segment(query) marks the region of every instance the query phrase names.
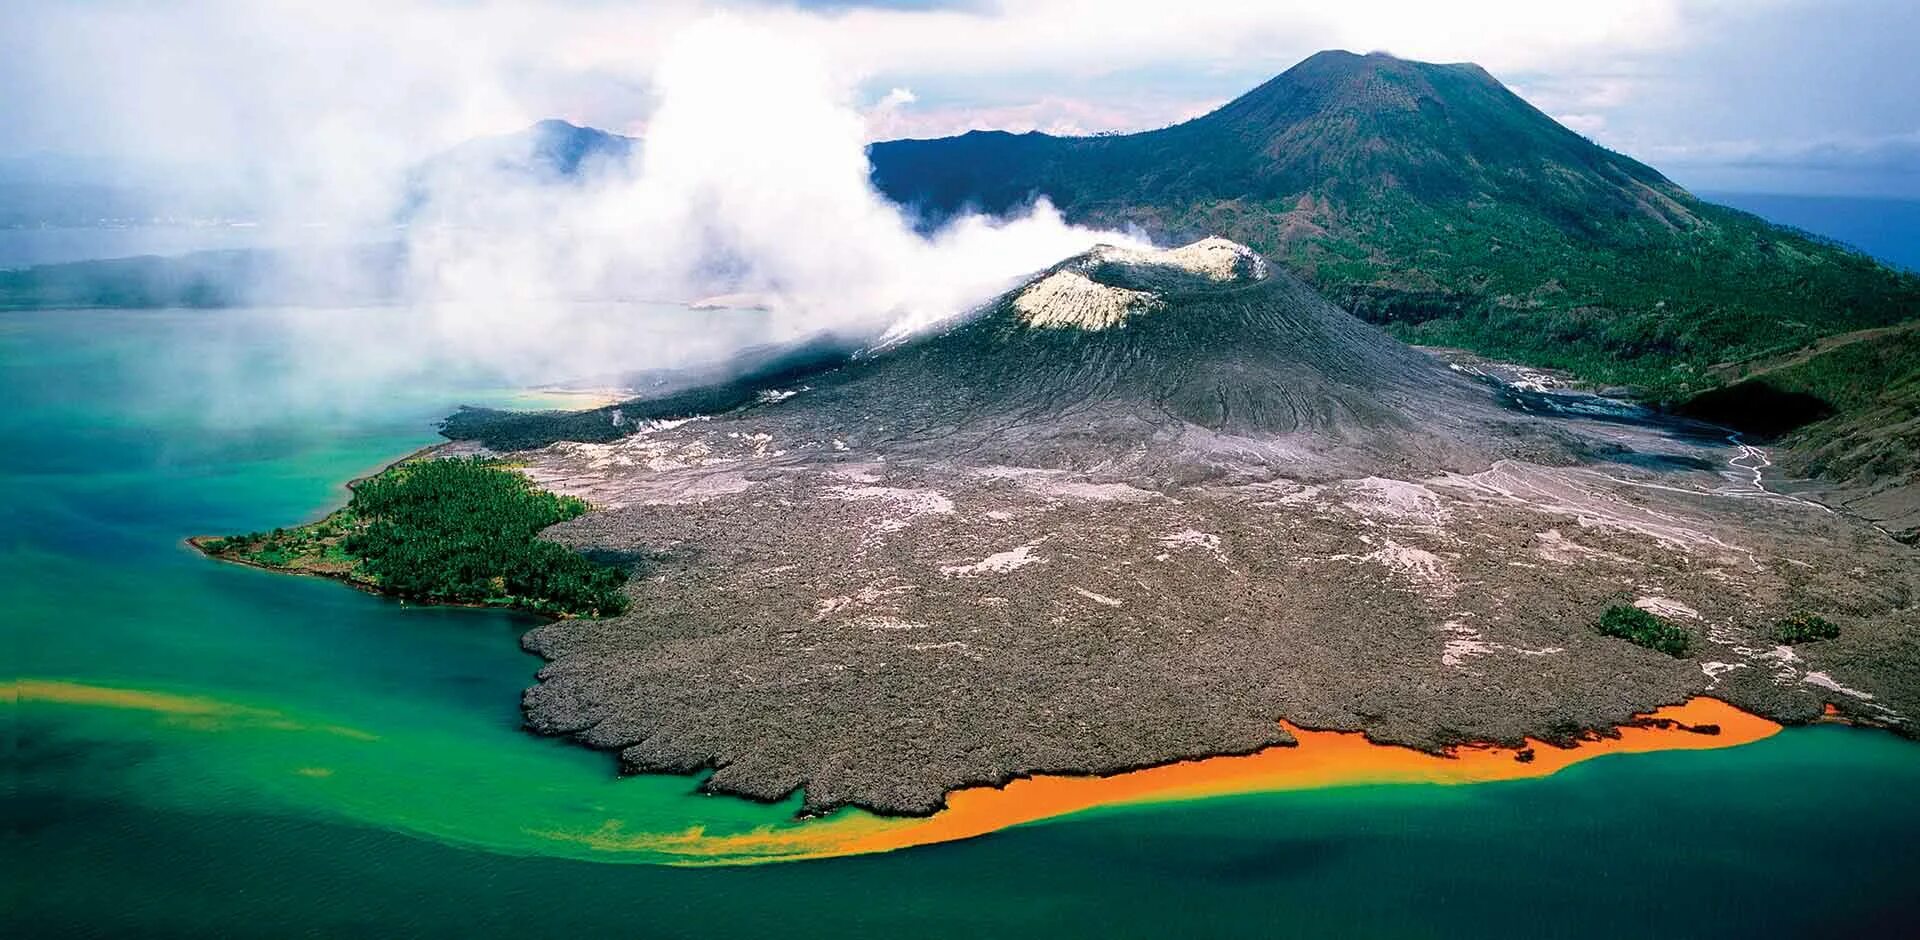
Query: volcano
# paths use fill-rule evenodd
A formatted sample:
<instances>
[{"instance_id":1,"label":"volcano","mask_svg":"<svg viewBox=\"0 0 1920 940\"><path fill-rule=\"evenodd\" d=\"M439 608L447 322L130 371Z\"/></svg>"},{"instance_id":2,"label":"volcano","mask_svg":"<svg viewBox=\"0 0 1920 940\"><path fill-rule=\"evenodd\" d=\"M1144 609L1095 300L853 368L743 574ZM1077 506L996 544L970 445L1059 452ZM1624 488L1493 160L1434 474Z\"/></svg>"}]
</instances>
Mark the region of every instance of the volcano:
<instances>
[{"instance_id":1,"label":"volcano","mask_svg":"<svg viewBox=\"0 0 1920 940\"><path fill-rule=\"evenodd\" d=\"M1920 278L1831 243L1700 199L1644 163L1597 145L1529 104L1486 70L1472 63L1432 63L1335 50L1316 54L1210 113L1173 126L1142 133L1075 137L979 131L951 138L879 142L870 148L874 185L932 226L963 212L1011 213L1044 195L1072 222L1118 229L1134 226L1165 242L1221 233L1259 250L1355 314L1411 342L1467 348L1492 357L1569 370L1596 384L1633 387L1643 398L1676 403L1742 380L1748 374L1825 353L1838 336L1875 337L1920 311ZM1920 539L1912 508L1920 498L1913 435L1885 434L1916 414L1898 389L1914 385L1912 361L1881 357L1872 396L1793 381L1786 390L1821 398L1802 414L1834 416L1783 442L1791 464L1853 491L1848 504L1910 540ZM1742 425L1774 422L1769 400L1744 389L1699 404Z\"/></svg>"},{"instance_id":2,"label":"volcano","mask_svg":"<svg viewBox=\"0 0 1920 940\"><path fill-rule=\"evenodd\" d=\"M741 404L804 382L805 402L762 416L779 439L826 436L899 455L1101 473L1116 479L1342 478L1376 472L1476 471L1505 456L1563 463L1582 451L1580 442L1515 410L1498 393L1346 314L1245 246L1211 237L1171 251L1134 251L1105 246L1066 260L970 315L922 338L829 363L817 342L812 356L765 357L779 368L748 367L742 380L561 418L478 412L459 415L449 428L494 446L541 442L541 426L564 419L566 436L609 440L637 421L682 419L712 411L716 401Z\"/></svg>"},{"instance_id":3,"label":"volcano","mask_svg":"<svg viewBox=\"0 0 1920 940\"><path fill-rule=\"evenodd\" d=\"M1216 237L1170 251L1139 252L1104 247L1051 268L975 317L931 338L851 367L817 389L816 407L842 427L859 427L874 419L888 430L864 436L875 446L942 459L964 453L970 461L1097 472L1118 478L1189 479L1331 478L1376 472L1480 469L1503 456L1567 459L1575 445L1500 406L1494 394L1346 314L1245 247Z\"/></svg>"},{"instance_id":4,"label":"volcano","mask_svg":"<svg viewBox=\"0 0 1920 940\"><path fill-rule=\"evenodd\" d=\"M529 727L615 751L630 771L711 771L706 788L771 801L802 790L808 812L852 804L887 813L932 813L954 788L1041 772L1105 772L1290 743L1281 720L1434 751L1468 742L1568 741L1703 693L1780 720L1813 720L1827 711L1906 731L1920 700L1915 552L1865 524L1763 486L1752 451L1705 426L1671 423L1607 400L1527 391L1413 349L1346 315L1248 247L1213 237L1167 252L1100 248L1043 271L971 315L920 336L822 361L802 358L725 383L560 417L465 413L449 432L502 446L540 487L587 498L597 509L545 533L586 552L637 560L630 611L614 618L561 620L530 631L525 646L549 660L523 701ZM1692 642L1663 652L1600 633L1593 625L1613 605L1654 613ZM1842 626L1839 638L1789 647L1772 639L1776 623L1809 610ZM541 428L590 439L542 441Z\"/></svg>"}]
</instances>

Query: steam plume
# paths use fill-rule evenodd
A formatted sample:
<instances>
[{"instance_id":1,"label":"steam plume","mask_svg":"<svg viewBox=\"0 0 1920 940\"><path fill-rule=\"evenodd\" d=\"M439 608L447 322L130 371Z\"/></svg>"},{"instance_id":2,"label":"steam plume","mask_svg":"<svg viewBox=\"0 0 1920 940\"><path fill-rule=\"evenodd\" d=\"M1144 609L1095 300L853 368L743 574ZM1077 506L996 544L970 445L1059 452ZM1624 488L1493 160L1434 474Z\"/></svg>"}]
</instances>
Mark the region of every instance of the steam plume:
<instances>
[{"instance_id":1,"label":"steam plume","mask_svg":"<svg viewBox=\"0 0 1920 940\"><path fill-rule=\"evenodd\" d=\"M742 338L771 342L826 331L855 336L899 335L962 312L1008 287L1015 278L1099 243L1139 244L1128 236L1070 226L1042 199L1025 216L1008 221L968 217L925 237L869 184L864 122L830 68L816 53L742 20L719 15L688 27L672 41L655 76L659 102L632 163L598 165L580 187L547 185L487 163L441 167L427 181L427 202L408 230L405 286L412 315L421 318L415 341L519 375L568 368L585 375L653 367L687 351L617 322L631 307L582 301L689 300L722 295L767 309Z\"/></svg>"}]
</instances>

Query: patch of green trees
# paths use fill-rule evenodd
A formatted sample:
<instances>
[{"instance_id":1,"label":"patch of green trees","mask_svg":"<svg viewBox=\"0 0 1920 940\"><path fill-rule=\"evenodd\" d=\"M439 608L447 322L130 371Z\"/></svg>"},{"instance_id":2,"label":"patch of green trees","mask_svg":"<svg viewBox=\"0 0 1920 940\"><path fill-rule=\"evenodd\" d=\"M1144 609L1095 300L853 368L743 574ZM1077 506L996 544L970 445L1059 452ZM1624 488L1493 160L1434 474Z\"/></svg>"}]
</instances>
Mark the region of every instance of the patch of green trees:
<instances>
[{"instance_id":1,"label":"patch of green trees","mask_svg":"<svg viewBox=\"0 0 1920 940\"><path fill-rule=\"evenodd\" d=\"M1678 658L1685 657L1691 648L1692 637L1690 632L1672 622L1630 605L1613 605L1606 610L1596 625L1597 631L1604 635L1621 639Z\"/></svg>"},{"instance_id":2,"label":"patch of green trees","mask_svg":"<svg viewBox=\"0 0 1920 940\"><path fill-rule=\"evenodd\" d=\"M620 589L629 576L625 569L588 558L567 547L538 537L543 529L587 512L585 501L540 490L498 460L480 458L418 460L396 465L355 485L349 505L311 525L198 541L207 553L259 565L340 577L400 596L432 602L508 606L560 616L607 616L623 612L630 602Z\"/></svg>"},{"instance_id":3,"label":"patch of green trees","mask_svg":"<svg viewBox=\"0 0 1920 940\"><path fill-rule=\"evenodd\" d=\"M603 616L625 611L628 601L619 589L628 577L625 571L596 563L565 546L536 537L544 528L587 512L585 501L536 489L521 475L486 458L422 460L401 465L356 485L349 508L362 524L342 541L342 547L381 588L405 596L445 602L510 604L541 612Z\"/></svg>"},{"instance_id":4,"label":"patch of green trees","mask_svg":"<svg viewBox=\"0 0 1920 940\"><path fill-rule=\"evenodd\" d=\"M1796 612L1776 624L1775 637L1779 642L1790 645L1836 638L1840 635L1840 628L1835 624L1819 616L1804 612Z\"/></svg>"}]
</instances>

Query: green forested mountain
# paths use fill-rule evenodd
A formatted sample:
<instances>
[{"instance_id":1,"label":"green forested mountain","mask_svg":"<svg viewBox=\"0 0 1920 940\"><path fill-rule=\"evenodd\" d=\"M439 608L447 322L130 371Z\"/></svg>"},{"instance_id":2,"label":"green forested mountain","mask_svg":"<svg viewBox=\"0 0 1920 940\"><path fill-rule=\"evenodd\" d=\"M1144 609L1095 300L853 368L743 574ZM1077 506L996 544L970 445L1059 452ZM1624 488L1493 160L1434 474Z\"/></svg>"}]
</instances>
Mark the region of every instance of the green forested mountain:
<instances>
[{"instance_id":1,"label":"green forested mountain","mask_svg":"<svg viewBox=\"0 0 1920 940\"><path fill-rule=\"evenodd\" d=\"M1339 304L1411 342L1465 347L1491 356L1569 370L1596 383L1633 385L1643 396L1758 433L1783 433L1788 469L1846 483L1835 496L1911 538L1920 519L1919 359L1911 352L1912 330L1888 328L1920 318L1920 279L1826 240L1698 199L1648 166L1598 146L1532 107L1479 67L1324 51L1206 116L1164 129L1128 135L1073 138L992 132L872 145L874 184L932 225L960 211L1007 212L1045 195L1072 221L1116 227L1136 225L1168 244L1217 233L1250 245L1291 267Z\"/></svg>"},{"instance_id":2,"label":"green forested mountain","mask_svg":"<svg viewBox=\"0 0 1920 940\"><path fill-rule=\"evenodd\" d=\"M934 222L963 209L1004 212L1045 194L1072 220L1114 226L1134 224L1171 243L1215 233L1245 242L1288 264L1339 303L1411 341L1451 345L1572 370L1598 382L1634 384L1660 400L1679 400L1719 384L1714 364L1791 350L1824 335L1888 325L1920 315L1920 279L1819 239L1701 201L1644 164L1597 146L1526 103L1477 65L1420 63L1385 56L1323 51L1207 116L1154 132L1082 138L980 132L939 140L885 142L871 148L875 184Z\"/></svg>"}]
</instances>

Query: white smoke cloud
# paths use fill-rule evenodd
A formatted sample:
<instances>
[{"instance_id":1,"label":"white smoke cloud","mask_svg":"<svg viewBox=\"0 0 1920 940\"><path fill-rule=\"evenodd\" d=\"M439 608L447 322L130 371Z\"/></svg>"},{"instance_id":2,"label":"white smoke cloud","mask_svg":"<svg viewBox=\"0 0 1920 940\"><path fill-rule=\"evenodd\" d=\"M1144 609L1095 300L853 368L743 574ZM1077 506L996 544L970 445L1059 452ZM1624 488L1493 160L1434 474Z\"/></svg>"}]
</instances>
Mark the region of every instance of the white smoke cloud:
<instances>
[{"instance_id":1,"label":"white smoke cloud","mask_svg":"<svg viewBox=\"0 0 1920 940\"><path fill-rule=\"evenodd\" d=\"M850 105L852 90L814 49L743 19L721 15L686 28L670 42L652 82L659 101L632 166L601 166L580 187L542 184L487 160L454 162L428 177L429 199L407 232L409 308L425 327L413 338L439 353L492 364L511 375L548 374L563 367L590 375L661 366L683 351L653 343L620 321L622 304L584 301L691 301L720 295L718 303L762 306L767 312L747 334L757 341L780 341L825 331L862 338L912 330L964 312L1010 286L1017 278L1099 243L1140 244L1130 236L1069 226L1044 200L1015 220L962 219L927 237L870 185L865 118Z\"/></svg>"}]
</instances>

